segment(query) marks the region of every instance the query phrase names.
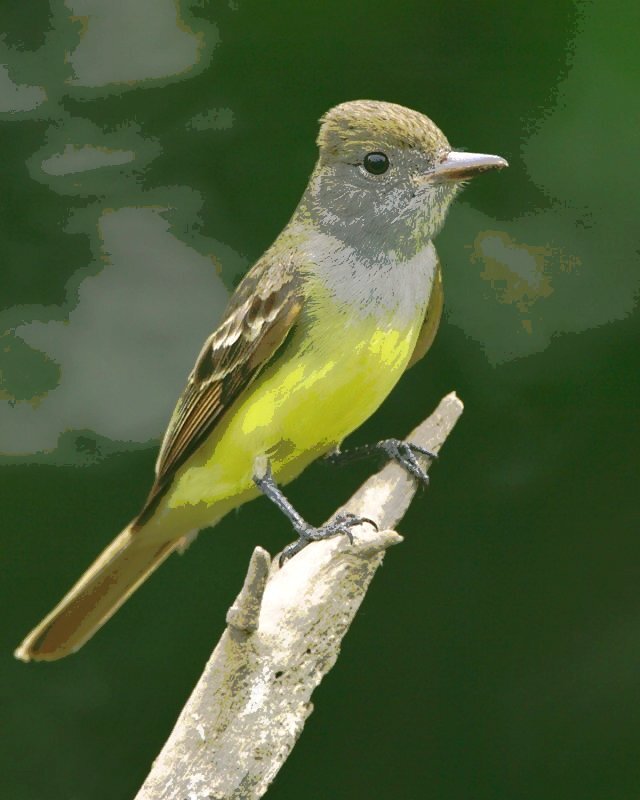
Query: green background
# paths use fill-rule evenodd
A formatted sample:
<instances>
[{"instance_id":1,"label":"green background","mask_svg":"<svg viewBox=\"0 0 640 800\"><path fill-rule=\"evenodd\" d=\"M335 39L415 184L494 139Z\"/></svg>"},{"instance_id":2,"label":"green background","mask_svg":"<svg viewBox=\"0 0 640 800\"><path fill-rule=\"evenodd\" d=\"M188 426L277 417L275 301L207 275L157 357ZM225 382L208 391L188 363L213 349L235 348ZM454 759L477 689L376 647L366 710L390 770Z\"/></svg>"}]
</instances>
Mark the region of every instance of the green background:
<instances>
[{"instance_id":1,"label":"green background","mask_svg":"<svg viewBox=\"0 0 640 800\"><path fill-rule=\"evenodd\" d=\"M219 315L225 294L286 223L314 163L317 119L329 107L346 99L375 98L407 104L432 116L455 145L508 158L510 170L477 179L458 200L437 243L445 270L446 316L431 354L405 377L381 410L352 438L355 443L408 432L452 388L465 400L466 412L431 473L433 482L399 526L406 542L389 553L346 640L338 663L314 696L315 710L269 798L631 799L640 791L640 559L637 500L639 284L638 188L640 181L638 5L630 0L602 2L285 2L173 3L168 0L31 2L1 4L0 10L0 247L0 533L2 544L0 687L2 796L18 800L110 800L133 797L215 643L255 545L277 552L292 536L266 500L250 504L201 537L183 558L172 558L81 653L60 663L25 665L11 659L13 647L135 512L149 487L158 439L200 343ZM291 498L309 520L320 523L368 475L370 465L338 472L316 464L289 488Z\"/></svg>"}]
</instances>

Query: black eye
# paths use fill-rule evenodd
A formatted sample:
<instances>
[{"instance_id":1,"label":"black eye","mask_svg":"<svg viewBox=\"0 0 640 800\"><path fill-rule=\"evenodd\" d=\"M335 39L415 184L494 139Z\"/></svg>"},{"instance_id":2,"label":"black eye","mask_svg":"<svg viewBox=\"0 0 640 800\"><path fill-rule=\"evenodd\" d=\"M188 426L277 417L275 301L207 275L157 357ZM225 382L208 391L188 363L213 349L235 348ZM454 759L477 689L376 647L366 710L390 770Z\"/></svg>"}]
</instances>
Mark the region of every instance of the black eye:
<instances>
[{"instance_id":1,"label":"black eye","mask_svg":"<svg viewBox=\"0 0 640 800\"><path fill-rule=\"evenodd\" d=\"M375 175L380 175L386 172L389 167L389 159L383 152L370 152L364 158L363 165L368 172Z\"/></svg>"}]
</instances>

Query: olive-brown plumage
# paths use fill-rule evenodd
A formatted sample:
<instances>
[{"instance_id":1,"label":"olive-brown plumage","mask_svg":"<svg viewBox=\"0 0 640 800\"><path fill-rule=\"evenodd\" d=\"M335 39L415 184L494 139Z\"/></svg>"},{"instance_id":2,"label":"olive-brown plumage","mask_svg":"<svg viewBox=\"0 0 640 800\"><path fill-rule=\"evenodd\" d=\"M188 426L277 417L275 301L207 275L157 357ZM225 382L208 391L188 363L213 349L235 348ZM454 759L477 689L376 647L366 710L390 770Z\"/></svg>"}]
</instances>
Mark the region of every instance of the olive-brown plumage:
<instances>
[{"instance_id":1,"label":"olive-brown plumage","mask_svg":"<svg viewBox=\"0 0 640 800\"><path fill-rule=\"evenodd\" d=\"M162 561L199 531L258 494L255 463L268 460L274 477L283 485L297 476L313 459L331 450L375 411L405 371L430 348L440 319L443 299L441 269L432 243L462 182L483 170L507 166L498 156L453 152L444 134L426 116L394 104L356 100L336 107L323 116L318 140L319 158L302 198L290 222L237 288L218 327L204 344L171 419L161 447L152 488L140 514L116 538L17 649L16 656L24 660L56 660L80 648Z\"/></svg>"}]
</instances>

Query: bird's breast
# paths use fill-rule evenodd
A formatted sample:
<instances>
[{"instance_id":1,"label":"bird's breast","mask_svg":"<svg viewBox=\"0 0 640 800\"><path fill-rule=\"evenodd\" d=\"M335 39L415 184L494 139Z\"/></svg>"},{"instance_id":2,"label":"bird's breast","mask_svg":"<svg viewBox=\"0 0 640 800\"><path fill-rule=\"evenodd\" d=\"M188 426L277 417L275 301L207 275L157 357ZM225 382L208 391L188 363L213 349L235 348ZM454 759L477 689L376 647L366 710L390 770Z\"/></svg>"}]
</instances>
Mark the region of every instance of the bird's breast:
<instances>
[{"instance_id":1,"label":"bird's breast","mask_svg":"<svg viewBox=\"0 0 640 800\"><path fill-rule=\"evenodd\" d=\"M173 507L205 503L210 507L232 507L256 493L252 478L256 457L268 456L276 479L283 484L298 475L310 462L338 444L369 417L391 392L410 360L422 324L435 269L435 250L431 270L429 257L394 272L383 265L375 278L373 272L362 273L358 264L335 262L332 279L326 280L324 269L313 270L306 278L306 300L301 318L284 346L232 406L209 439L182 468L167 503ZM345 272L349 266L351 279Z\"/></svg>"}]
</instances>

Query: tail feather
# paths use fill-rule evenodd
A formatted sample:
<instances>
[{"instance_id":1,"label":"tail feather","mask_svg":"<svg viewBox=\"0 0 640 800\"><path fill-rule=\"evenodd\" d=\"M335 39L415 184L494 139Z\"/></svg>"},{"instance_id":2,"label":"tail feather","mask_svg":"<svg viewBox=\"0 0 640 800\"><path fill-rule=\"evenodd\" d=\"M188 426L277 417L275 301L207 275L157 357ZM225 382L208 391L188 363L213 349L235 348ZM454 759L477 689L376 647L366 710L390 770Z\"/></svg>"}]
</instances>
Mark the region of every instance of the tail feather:
<instances>
[{"instance_id":1,"label":"tail feather","mask_svg":"<svg viewBox=\"0 0 640 800\"><path fill-rule=\"evenodd\" d=\"M149 541L142 530L132 532L130 525L109 545L53 610L40 622L15 651L15 656L23 661L38 660L56 660L76 651L107 621L155 568L159 566L178 545L180 540L171 540L160 544L156 541Z\"/></svg>"}]
</instances>

